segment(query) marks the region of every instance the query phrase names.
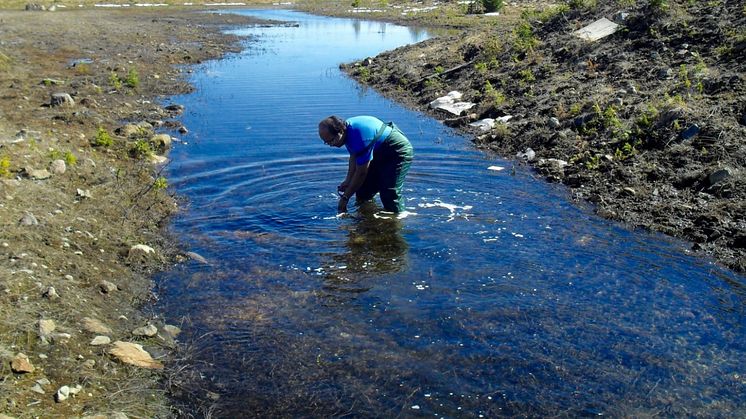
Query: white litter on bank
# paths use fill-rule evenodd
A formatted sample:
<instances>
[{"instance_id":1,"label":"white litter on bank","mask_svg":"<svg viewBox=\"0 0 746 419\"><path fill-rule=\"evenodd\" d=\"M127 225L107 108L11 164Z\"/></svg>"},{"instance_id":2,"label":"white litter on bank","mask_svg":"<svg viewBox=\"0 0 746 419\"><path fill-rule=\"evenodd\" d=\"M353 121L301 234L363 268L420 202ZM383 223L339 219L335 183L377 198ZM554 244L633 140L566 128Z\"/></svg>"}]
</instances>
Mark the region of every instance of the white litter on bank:
<instances>
[{"instance_id":1,"label":"white litter on bank","mask_svg":"<svg viewBox=\"0 0 746 419\"><path fill-rule=\"evenodd\" d=\"M574 32L574 35L582 39L589 41L595 41L605 37L614 33L619 29L619 25L609 20L604 17Z\"/></svg>"}]
</instances>

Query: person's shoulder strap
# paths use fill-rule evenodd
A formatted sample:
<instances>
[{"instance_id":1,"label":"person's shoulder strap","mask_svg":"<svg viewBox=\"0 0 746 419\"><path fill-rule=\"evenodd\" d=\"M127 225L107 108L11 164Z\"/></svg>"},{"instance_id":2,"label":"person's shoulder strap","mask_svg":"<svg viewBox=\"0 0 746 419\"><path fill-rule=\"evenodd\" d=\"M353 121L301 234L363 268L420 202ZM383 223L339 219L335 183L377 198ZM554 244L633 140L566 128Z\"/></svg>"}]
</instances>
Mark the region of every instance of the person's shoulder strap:
<instances>
[{"instance_id":1,"label":"person's shoulder strap","mask_svg":"<svg viewBox=\"0 0 746 419\"><path fill-rule=\"evenodd\" d=\"M368 153L369 150L378 142L388 126L393 128L393 122L388 123L384 123L379 129L371 142L361 150L355 154L355 158L357 158Z\"/></svg>"}]
</instances>

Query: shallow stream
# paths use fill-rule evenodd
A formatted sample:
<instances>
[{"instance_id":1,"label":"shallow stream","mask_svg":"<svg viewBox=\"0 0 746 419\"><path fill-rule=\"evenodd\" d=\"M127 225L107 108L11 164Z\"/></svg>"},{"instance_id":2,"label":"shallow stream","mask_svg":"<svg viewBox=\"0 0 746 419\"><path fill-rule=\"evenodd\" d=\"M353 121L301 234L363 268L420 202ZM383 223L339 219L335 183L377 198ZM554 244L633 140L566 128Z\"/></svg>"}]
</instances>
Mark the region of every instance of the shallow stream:
<instances>
[{"instance_id":1,"label":"shallow stream","mask_svg":"<svg viewBox=\"0 0 746 419\"><path fill-rule=\"evenodd\" d=\"M488 417L514 415L594 416L599 415L729 416L746 411L746 294L744 278L686 253L687 244L619 226L569 202L565 189L536 178L528 169L476 150L470 142L431 118L406 109L353 82L338 71L338 65L427 38L427 32L379 22L327 18L286 11L266 10L241 13L298 22L298 26L254 27L236 31L253 37L243 53L196 67L192 80L198 92L172 99L187 107L182 121L191 132L173 149L167 175L175 191L190 201L171 228L190 250L204 256L210 264L190 262L160 276L160 308L170 322L183 325L182 341L191 343L208 390L218 394L219 416L373 416ZM409 217L390 220L376 208L354 208L350 217L336 218L336 186L346 174L346 152L325 146L317 135L317 122L332 113L345 117L367 114L396 122L414 144L415 160L405 186Z\"/></svg>"}]
</instances>

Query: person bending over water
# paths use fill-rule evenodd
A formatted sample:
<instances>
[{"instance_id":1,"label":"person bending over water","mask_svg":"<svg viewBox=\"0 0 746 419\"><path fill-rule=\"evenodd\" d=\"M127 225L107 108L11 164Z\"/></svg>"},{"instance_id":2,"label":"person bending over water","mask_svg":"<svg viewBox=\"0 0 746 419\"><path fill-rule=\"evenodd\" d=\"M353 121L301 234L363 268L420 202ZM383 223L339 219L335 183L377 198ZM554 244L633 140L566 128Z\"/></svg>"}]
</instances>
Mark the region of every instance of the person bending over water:
<instances>
[{"instance_id":1,"label":"person bending over water","mask_svg":"<svg viewBox=\"0 0 746 419\"><path fill-rule=\"evenodd\" d=\"M349 199L355 194L357 204L370 200L379 192L384 209L396 213L404 211L404 201L402 195L402 187L413 158L413 149L409 141L393 123L386 123L372 116L357 116L345 120L337 116L330 116L320 121L318 129L320 138L328 145L334 147L345 146L350 155L347 174L343 182L337 187L340 198L338 204L338 213L346 212Z\"/></svg>"}]
</instances>

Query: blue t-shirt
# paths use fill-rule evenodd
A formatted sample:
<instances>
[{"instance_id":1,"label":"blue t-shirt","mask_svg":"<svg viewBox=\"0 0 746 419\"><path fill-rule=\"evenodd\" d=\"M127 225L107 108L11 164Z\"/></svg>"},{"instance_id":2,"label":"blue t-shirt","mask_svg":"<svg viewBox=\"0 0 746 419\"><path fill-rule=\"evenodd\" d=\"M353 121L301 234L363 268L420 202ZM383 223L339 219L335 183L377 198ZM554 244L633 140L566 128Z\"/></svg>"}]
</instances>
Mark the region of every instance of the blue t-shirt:
<instances>
[{"instance_id":1,"label":"blue t-shirt","mask_svg":"<svg viewBox=\"0 0 746 419\"><path fill-rule=\"evenodd\" d=\"M373 153L378 144L370 146L371 142L375 140L376 135L384 124L384 122L372 116L356 116L346 120L347 124L345 145L351 156L355 156L356 164L361 165L373 160ZM388 126L377 140L379 144L387 137L391 130Z\"/></svg>"}]
</instances>

